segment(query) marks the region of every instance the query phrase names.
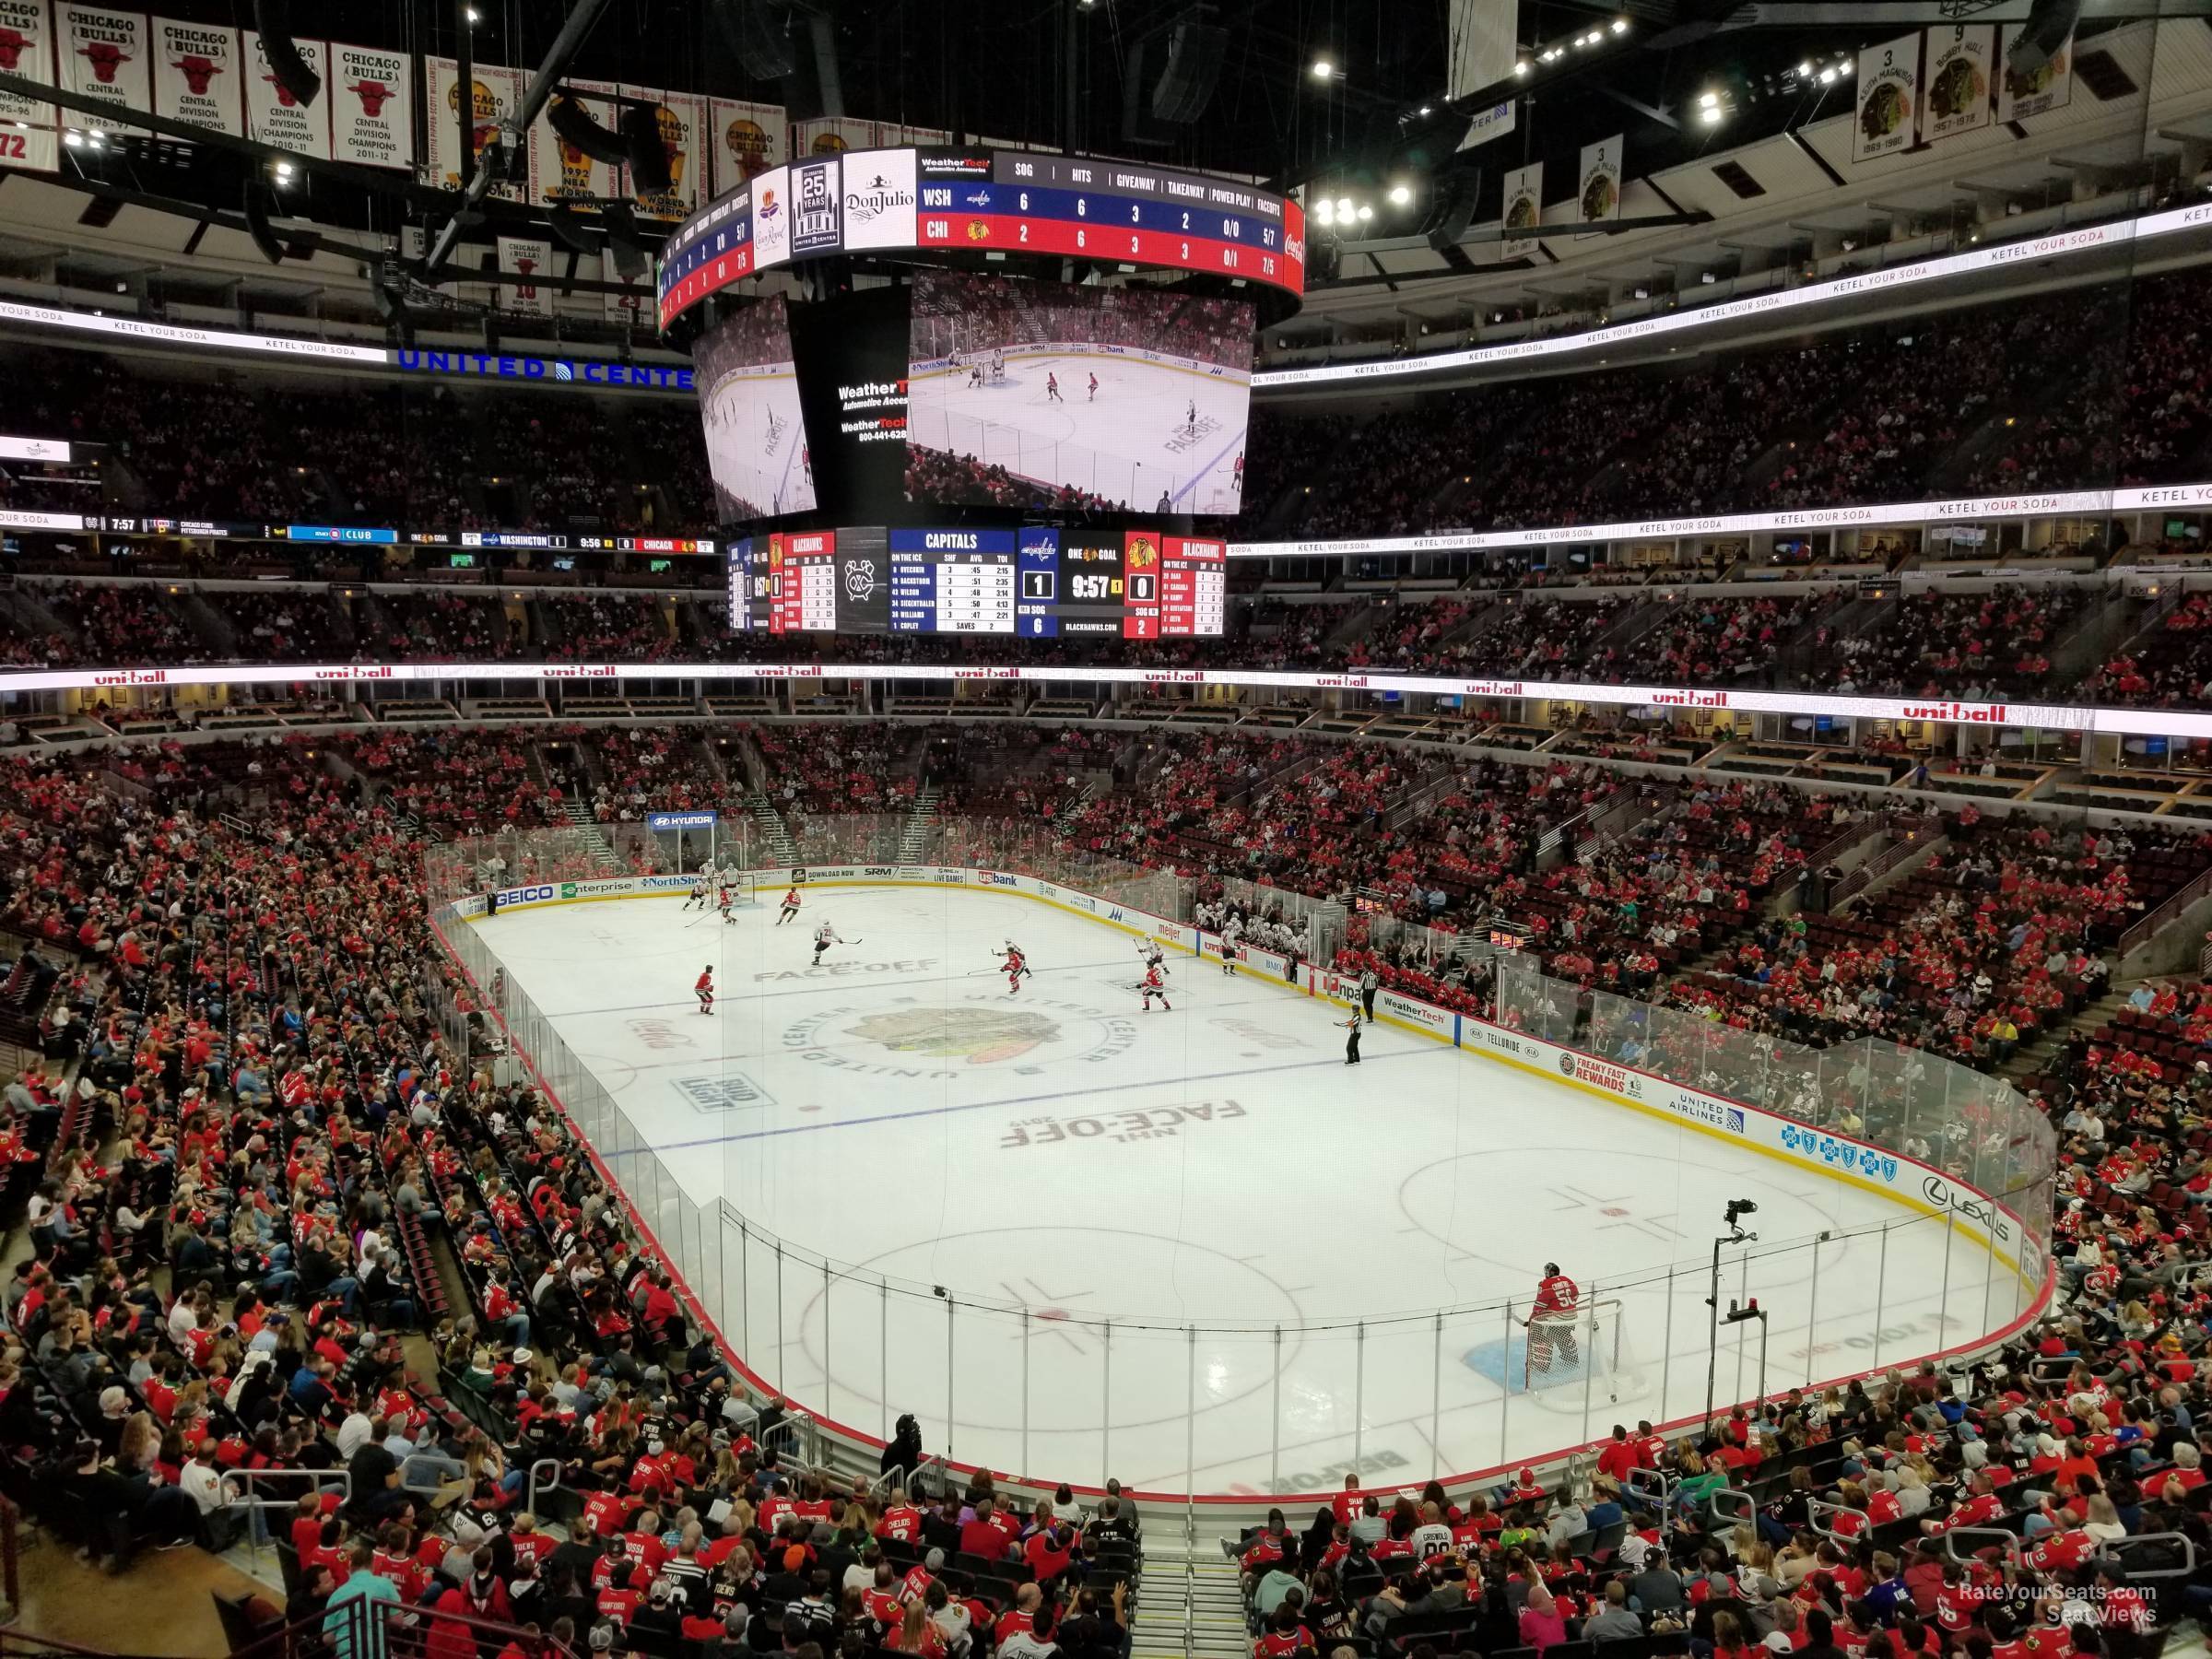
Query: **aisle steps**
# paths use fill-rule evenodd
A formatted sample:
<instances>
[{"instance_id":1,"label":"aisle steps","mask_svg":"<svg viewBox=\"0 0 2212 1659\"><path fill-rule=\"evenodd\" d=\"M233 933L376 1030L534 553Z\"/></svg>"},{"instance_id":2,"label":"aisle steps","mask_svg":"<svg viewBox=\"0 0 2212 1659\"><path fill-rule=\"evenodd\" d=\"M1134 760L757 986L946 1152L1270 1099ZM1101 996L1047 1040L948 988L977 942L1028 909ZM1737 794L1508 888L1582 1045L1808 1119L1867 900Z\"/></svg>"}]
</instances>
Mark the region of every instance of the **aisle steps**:
<instances>
[{"instance_id":1,"label":"aisle steps","mask_svg":"<svg viewBox=\"0 0 2212 1659\"><path fill-rule=\"evenodd\" d=\"M1159 1537L1163 1529L1156 1523L1145 1535L1145 1582L1131 1630L1130 1659L1243 1659L1252 1650L1235 1562L1223 1558L1217 1537L1204 1536L1194 1546L1174 1537Z\"/></svg>"}]
</instances>

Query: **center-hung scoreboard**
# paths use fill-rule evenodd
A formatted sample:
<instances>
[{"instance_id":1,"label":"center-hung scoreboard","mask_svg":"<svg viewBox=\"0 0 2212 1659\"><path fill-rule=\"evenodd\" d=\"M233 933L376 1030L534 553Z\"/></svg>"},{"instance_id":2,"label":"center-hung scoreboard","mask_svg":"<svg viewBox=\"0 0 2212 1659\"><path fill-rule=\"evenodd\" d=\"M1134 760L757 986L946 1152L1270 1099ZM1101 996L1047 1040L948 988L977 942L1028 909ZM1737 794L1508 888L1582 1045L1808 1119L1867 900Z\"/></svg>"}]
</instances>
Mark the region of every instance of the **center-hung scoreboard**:
<instances>
[{"instance_id":1,"label":"center-hung scoreboard","mask_svg":"<svg viewBox=\"0 0 2212 1659\"><path fill-rule=\"evenodd\" d=\"M734 630L840 634L927 633L1001 635L1042 638L1107 636L1131 640L1219 637L1225 625L1226 543L1138 529L1090 532L1033 526L1016 529L973 527L861 528L775 533L731 542L727 550L730 623Z\"/></svg>"}]
</instances>

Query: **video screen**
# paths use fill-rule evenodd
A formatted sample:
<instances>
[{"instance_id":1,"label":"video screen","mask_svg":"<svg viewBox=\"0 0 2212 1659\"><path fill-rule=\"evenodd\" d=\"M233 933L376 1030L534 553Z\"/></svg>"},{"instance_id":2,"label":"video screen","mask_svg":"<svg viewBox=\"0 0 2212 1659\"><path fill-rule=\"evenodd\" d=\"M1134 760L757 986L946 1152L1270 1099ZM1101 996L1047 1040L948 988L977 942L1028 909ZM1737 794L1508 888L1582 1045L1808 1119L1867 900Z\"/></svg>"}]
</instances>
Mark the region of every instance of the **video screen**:
<instances>
[{"instance_id":1,"label":"video screen","mask_svg":"<svg viewBox=\"0 0 2212 1659\"><path fill-rule=\"evenodd\" d=\"M693 352L710 470L723 523L759 520L809 511L818 503L786 304L782 296L771 296L721 321L700 336Z\"/></svg>"},{"instance_id":2,"label":"video screen","mask_svg":"<svg viewBox=\"0 0 2212 1659\"><path fill-rule=\"evenodd\" d=\"M860 290L793 309L792 328L806 427L813 440L812 468L822 508L839 524L899 522L906 507L901 487L907 436L906 342L908 332L907 294L901 286Z\"/></svg>"},{"instance_id":3,"label":"video screen","mask_svg":"<svg viewBox=\"0 0 2212 1659\"><path fill-rule=\"evenodd\" d=\"M912 284L905 494L912 501L1211 515L1234 514L1241 507L1255 321L1253 306L1241 301L1127 288L1078 288L924 267Z\"/></svg>"}]
</instances>

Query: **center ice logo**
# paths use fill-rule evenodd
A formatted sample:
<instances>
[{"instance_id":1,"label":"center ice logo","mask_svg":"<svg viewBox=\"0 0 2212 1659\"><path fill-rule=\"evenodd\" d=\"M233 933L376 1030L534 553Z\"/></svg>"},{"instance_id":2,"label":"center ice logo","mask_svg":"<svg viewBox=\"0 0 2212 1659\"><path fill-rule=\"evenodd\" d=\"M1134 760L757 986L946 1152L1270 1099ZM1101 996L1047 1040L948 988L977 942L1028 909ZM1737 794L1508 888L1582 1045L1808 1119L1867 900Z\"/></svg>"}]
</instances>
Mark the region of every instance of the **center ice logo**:
<instances>
[{"instance_id":1,"label":"center ice logo","mask_svg":"<svg viewBox=\"0 0 2212 1659\"><path fill-rule=\"evenodd\" d=\"M968 1065L989 1065L1018 1058L1059 1037L1061 1029L1052 1018L1026 1010L962 1007L955 1008L918 1008L870 1015L846 1029L847 1034L900 1053L917 1053L941 1059L964 1058Z\"/></svg>"}]
</instances>

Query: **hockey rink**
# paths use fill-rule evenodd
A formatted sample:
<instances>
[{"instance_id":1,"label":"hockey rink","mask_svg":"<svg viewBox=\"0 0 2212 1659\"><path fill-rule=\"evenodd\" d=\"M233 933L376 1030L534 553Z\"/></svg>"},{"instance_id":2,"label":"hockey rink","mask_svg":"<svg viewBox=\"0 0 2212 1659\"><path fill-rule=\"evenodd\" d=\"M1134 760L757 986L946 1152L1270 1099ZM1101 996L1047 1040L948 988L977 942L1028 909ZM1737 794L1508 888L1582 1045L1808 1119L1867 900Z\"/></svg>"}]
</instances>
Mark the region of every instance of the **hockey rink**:
<instances>
[{"instance_id":1,"label":"hockey rink","mask_svg":"<svg viewBox=\"0 0 2212 1659\"><path fill-rule=\"evenodd\" d=\"M972 387L967 367L941 369L912 379L909 389L909 444L978 459L1033 481L1086 489L1135 512L1223 514L1239 511L1249 405L1249 377L1223 368L1213 373L1119 356L1042 349L1007 354L1005 379ZM1047 389L1052 377L1058 379L1059 401ZM1094 396L1088 382L1094 373L1100 382Z\"/></svg>"},{"instance_id":2,"label":"hockey rink","mask_svg":"<svg viewBox=\"0 0 2212 1659\"><path fill-rule=\"evenodd\" d=\"M702 426L712 477L722 496L724 520L808 511L817 504L794 366L789 361L726 370L702 398Z\"/></svg>"},{"instance_id":3,"label":"hockey rink","mask_svg":"<svg viewBox=\"0 0 2212 1659\"><path fill-rule=\"evenodd\" d=\"M1774 1392L1959 1344L2007 1322L2024 1300L2014 1277L1964 1233L1886 1197L1383 1023L1366 1028L1359 1067L1344 1065L1344 1009L1277 982L1170 954L1171 1010L1140 1011L1137 941L1120 928L1024 899L954 888L810 889L801 917L779 927L770 896L726 925L672 895L514 911L471 925L626 1119L578 1111L641 1211L672 1227L667 1179L721 1225L696 1291L752 1371L824 1418L878 1436L911 1410L931 1452L1025 1476L1205 1492L1334 1489L1355 1465L1371 1486L1512 1463L1631 1423L1691 1416L1706 1400L1706 1279L1724 1204L1754 1198L1759 1245L1723 1253L1722 1300L1756 1298L1768 1312L1768 1387ZM1600 1309L1606 1360L1529 1390L1518 1322L1547 1261L1557 1261ZM1759 1388L1759 1322L1723 1331L1715 1397L1746 1398ZM1011 996L993 956L1012 937L1034 972ZM712 963L720 996L712 1015L698 1013L692 983ZM812 929L826 918L846 940L813 964Z\"/></svg>"}]
</instances>

